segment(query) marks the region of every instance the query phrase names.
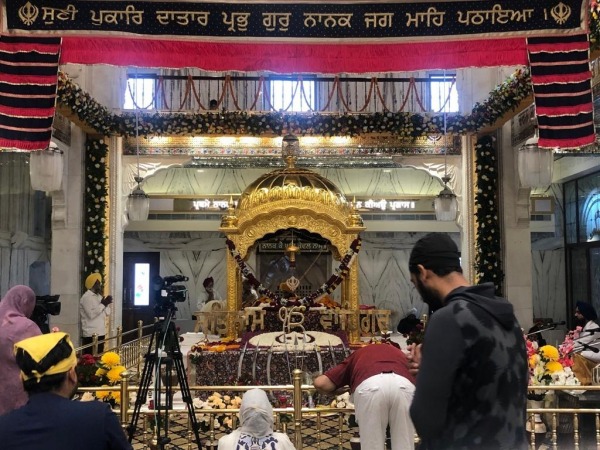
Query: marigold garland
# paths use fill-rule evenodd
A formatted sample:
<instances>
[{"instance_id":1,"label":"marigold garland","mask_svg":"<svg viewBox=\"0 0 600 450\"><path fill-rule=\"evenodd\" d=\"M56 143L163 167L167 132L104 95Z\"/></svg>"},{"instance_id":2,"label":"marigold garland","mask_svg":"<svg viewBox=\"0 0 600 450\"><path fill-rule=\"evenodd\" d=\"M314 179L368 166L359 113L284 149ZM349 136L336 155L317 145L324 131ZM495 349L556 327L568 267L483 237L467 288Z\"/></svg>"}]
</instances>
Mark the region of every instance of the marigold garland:
<instances>
[{"instance_id":1,"label":"marigold garland","mask_svg":"<svg viewBox=\"0 0 600 450\"><path fill-rule=\"evenodd\" d=\"M292 304L309 307L313 306L315 299L324 294L331 294L341 283L348 275L352 264L361 247L361 238L357 237L351 244L348 250L341 260L340 264L328 280L315 291L309 295L299 299L292 300L283 298L265 287L264 287L241 257L240 253L236 250L235 243L229 239L226 240L226 244L232 256L238 265L242 274L246 277L251 285L256 289L258 293L269 298L274 302L276 306L285 306Z\"/></svg>"}]
</instances>

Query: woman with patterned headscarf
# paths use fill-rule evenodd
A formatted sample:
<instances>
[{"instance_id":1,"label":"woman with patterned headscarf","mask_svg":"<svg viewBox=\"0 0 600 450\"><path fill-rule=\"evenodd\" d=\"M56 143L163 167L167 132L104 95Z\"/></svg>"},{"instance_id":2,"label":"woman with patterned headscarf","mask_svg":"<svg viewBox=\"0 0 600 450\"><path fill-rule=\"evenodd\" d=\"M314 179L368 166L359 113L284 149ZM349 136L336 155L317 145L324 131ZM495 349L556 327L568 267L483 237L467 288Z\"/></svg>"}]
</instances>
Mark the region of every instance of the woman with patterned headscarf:
<instances>
[{"instance_id":1,"label":"woman with patterned headscarf","mask_svg":"<svg viewBox=\"0 0 600 450\"><path fill-rule=\"evenodd\" d=\"M272 406L269 401L265 392L260 389L253 389L246 392L243 396L239 414L240 420L240 427L228 435L219 439L218 444L218 450L294 450L295 448L286 434L275 432L273 430L274 423Z\"/></svg>"},{"instance_id":2,"label":"woman with patterned headscarf","mask_svg":"<svg viewBox=\"0 0 600 450\"><path fill-rule=\"evenodd\" d=\"M2 370L2 383L0 383L0 416L25 404L28 398L23 386L20 376L20 370L16 363L14 352L14 344L24 339L42 334L40 329L36 323L29 319L35 307L36 299L34 291L27 286L19 285L10 289L0 303L0 366Z\"/></svg>"}]
</instances>

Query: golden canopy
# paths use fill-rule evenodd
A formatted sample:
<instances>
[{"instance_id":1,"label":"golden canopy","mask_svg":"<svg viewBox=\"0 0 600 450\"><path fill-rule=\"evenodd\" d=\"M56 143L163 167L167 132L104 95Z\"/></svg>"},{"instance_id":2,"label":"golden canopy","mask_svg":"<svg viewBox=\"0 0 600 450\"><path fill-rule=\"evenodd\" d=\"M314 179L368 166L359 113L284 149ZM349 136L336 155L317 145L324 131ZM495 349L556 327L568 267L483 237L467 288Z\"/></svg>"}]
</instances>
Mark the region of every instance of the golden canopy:
<instances>
[{"instance_id":1,"label":"golden canopy","mask_svg":"<svg viewBox=\"0 0 600 450\"><path fill-rule=\"evenodd\" d=\"M359 232L365 229L362 219L353 206L346 198L339 188L326 178L308 169L295 166L297 154L285 154L286 167L263 175L248 186L242 194L235 209L231 204L227 214L222 219L220 228L234 244L242 259L247 259L250 250L256 242L268 234L292 228L303 229L317 234L331 242L334 257L339 260L347 251ZM230 254L226 263L228 269L227 286L228 312L238 311L240 307L240 278L237 264ZM342 286L342 306L358 310L358 279L357 260L350 269L350 273ZM233 335L234 318L231 313L228 322L228 335Z\"/></svg>"}]
</instances>

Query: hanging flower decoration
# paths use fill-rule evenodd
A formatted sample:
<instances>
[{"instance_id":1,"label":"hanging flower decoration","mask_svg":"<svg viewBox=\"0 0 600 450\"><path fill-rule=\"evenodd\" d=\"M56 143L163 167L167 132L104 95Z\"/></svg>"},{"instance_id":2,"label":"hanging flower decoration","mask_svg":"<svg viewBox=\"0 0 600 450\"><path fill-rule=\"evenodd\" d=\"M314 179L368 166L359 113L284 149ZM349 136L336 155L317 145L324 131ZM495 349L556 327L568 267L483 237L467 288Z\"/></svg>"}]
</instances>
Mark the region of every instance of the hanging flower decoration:
<instances>
[{"instance_id":1,"label":"hanging flower decoration","mask_svg":"<svg viewBox=\"0 0 600 450\"><path fill-rule=\"evenodd\" d=\"M502 282L504 278L500 256L501 252L501 243L499 217L498 171L497 166L496 150L494 144L494 138L490 136L484 136L478 140L475 146L475 170L477 177L475 199L475 213L478 225L476 241L475 270L480 282L493 282L495 286L497 295L502 296Z\"/></svg>"},{"instance_id":2,"label":"hanging flower decoration","mask_svg":"<svg viewBox=\"0 0 600 450\"><path fill-rule=\"evenodd\" d=\"M309 113L304 114L272 113L251 113L244 111L232 111L193 113L163 113L142 111L139 117L139 136L250 135L254 136L292 133L298 136L356 136L374 133L389 133L399 137L415 138L443 132L444 120L442 115L421 114L404 112L379 112L371 114L331 114ZM521 101L532 93L530 73L528 67L519 70L492 91L486 101L475 105L470 115L453 114L446 117L446 131L456 134L473 133L495 122L510 111L518 107ZM136 137L135 115L131 113L114 114L84 91L63 72L59 72L57 95L57 101L69 109L82 121L102 135L117 135L127 137Z\"/></svg>"},{"instance_id":3,"label":"hanging flower decoration","mask_svg":"<svg viewBox=\"0 0 600 450\"><path fill-rule=\"evenodd\" d=\"M206 134L223 135L227 134L272 135L290 131L297 135L354 136L372 133L391 133L401 137L419 137L443 131L443 117L408 113L345 114L337 115L313 114L283 114L279 113L255 114L230 112L187 114L139 114L139 136L160 135L176 136ZM498 221L497 192L493 201L487 198L494 192L497 181L496 161L493 165L477 163L477 215L480 226L477 239L476 271L482 281L494 281L497 291L501 295L501 284L504 276L499 259L500 251L500 233ZM103 228L96 226L106 218L106 203L103 199L107 190L106 168L107 146L101 141L93 141L88 145L86 163L86 203L84 263L84 272L105 272L100 249L104 249L105 238ZM510 111L516 109L522 100L532 93L529 67L518 70L505 81L491 91L487 100L474 106L470 115L453 114L447 117L447 131L455 134L474 133L486 126L491 125ZM135 116L130 113L121 115L113 114L84 91L63 72L59 72L57 95L58 103L68 108L84 123L103 135L135 136ZM486 149L488 145L485 140L491 138L485 137L477 143L478 160L493 159ZM600 30L596 14L592 30ZM96 151L98 156L91 158Z\"/></svg>"},{"instance_id":4,"label":"hanging flower decoration","mask_svg":"<svg viewBox=\"0 0 600 450\"><path fill-rule=\"evenodd\" d=\"M235 244L232 240L228 239L226 241L227 248L238 265L242 274L257 291L260 294L271 299L275 306L286 306L289 304L295 304L308 307L312 306L317 298L324 294L331 294L341 283L348 275L352 264L361 247L361 240L358 236L351 244L348 250L342 259L339 265L329 279L314 292L307 296L297 299L286 299L276 294L264 286L256 277L248 265L245 263L240 254L236 249Z\"/></svg>"},{"instance_id":5,"label":"hanging flower decoration","mask_svg":"<svg viewBox=\"0 0 600 450\"><path fill-rule=\"evenodd\" d=\"M97 272L104 276L105 266L104 255L107 236L106 235L108 191L107 169L108 145L102 140L88 140L86 146L85 183L84 206L85 210L84 223L84 265L83 278L87 277L91 273Z\"/></svg>"}]
</instances>

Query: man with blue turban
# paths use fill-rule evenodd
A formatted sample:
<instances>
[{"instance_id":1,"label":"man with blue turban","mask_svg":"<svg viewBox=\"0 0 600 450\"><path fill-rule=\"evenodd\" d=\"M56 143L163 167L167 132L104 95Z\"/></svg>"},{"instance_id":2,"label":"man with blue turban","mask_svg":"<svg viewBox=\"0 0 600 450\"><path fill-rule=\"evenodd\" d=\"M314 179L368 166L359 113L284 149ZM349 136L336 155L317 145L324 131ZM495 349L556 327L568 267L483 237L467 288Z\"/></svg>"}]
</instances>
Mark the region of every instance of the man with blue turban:
<instances>
[{"instance_id":1,"label":"man with blue turban","mask_svg":"<svg viewBox=\"0 0 600 450\"><path fill-rule=\"evenodd\" d=\"M98 341L104 341L106 332L105 317L109 316L111 312L110 306L113 297L109 295L105 297L102 294L102 276L98 273L92 273L85 279L85 285L86 291L81 298L79 307L81 323L81 345L87 345L92 344L94 334L98 336ZM87 347L82 353L93 354L93 347ZM103 343L98 344L98 353L103 353Z\"/></svg>"}]
</instances>

